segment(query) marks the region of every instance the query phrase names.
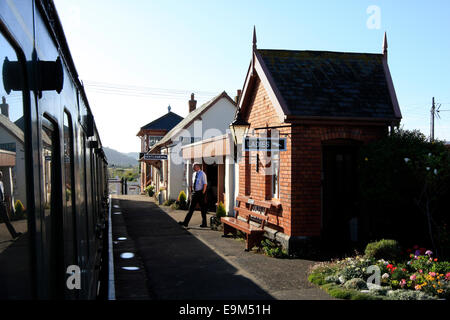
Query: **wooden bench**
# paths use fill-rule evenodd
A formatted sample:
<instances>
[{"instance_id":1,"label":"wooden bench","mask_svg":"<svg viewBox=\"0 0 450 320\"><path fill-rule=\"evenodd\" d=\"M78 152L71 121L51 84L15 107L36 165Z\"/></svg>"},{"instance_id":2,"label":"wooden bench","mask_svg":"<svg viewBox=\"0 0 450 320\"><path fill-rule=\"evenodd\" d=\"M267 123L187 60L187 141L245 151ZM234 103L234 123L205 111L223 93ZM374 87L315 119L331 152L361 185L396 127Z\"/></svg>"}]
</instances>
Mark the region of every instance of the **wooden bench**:
<instances>
[{"instance_id":1,"label":"wooden bench","mask_svg":"<svg viewBox=\"0 0 450 320\"><path fill-rule=\"evenodd\" d=\"M270 204L242 197L237 197L238 206L234 208L236 215L235 217L222 217L221 221L224 225L224 237L231 233L236 236L237 229L245 234L246 245L245 251L249 251L263 240L264 232L264 227L268 220L267 213L271 206ZM249 221L259 222L259 226L252 225ZM246 203L246 208L240 208L241 203ZM245 221L238 219L238 215L244 217Z\"/></svg>"}]
</instances>

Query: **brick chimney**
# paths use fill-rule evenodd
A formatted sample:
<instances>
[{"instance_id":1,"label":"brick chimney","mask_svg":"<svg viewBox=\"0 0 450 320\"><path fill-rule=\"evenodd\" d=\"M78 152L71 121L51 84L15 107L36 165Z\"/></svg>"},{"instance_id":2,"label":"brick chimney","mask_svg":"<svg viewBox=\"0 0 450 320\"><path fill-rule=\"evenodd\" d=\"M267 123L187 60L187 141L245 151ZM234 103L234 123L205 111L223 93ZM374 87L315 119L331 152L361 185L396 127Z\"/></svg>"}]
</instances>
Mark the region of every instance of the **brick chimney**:
<instances>
[{"instance_id":1,"label":"brick chimney","mask_svg":"<svg viewBox=\"0 0 450 320\"><path fill-rule=\"evenodd\" d=\"M191 100L189 102L189 113L190 113L196 109L196 106L197 102L194 98L194 93L192 93L191 96Z\"/></svg>"},{"instance_id":2,"label":"brick chimney","mask_svg":"<svg viewBox=\"0 0 450 320\"><path fill-rule=\"evenodd\" d=\"M6 99L3 95L2 100L2 104L0 104L1 112L1 114L8 118L9 120L9 106L6 102Z\"/></svg>"},{"instance_id":3,"label":"brick chimney","mask_svg":"<svg viewBox=\"0 0 450 320\"><path fill-rule=\"evenodd\" d=\"M236 105L237 104L239 104L239 101L241 97L242 93L242 92L241 90L237 90L237 94L235 98Z\"/></svg>"}]
</instances>

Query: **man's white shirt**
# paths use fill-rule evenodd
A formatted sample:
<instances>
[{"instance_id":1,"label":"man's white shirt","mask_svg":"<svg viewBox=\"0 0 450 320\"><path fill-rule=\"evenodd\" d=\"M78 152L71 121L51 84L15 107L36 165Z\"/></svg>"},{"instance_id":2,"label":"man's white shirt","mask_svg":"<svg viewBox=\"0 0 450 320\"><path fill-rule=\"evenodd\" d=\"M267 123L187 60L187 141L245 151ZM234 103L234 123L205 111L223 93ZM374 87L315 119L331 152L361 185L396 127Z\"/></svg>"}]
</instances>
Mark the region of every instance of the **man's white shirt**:
<instances>
[{"instance_id":1,"label":"man's white shirt","mask_svg":"<svg viewBox=\"0 0 450 320\"><path fill-rule=\"evenodd\" d=\"M201 170L198 171L193 173L192 180L193 187L194 191L199 191L203 190L204 185L208 184L207 183L207 178L205 173ZM197 172L198 174L198 177L196 183L195 182ZM195 185L193 184L195 183Z\"/></svg>"}]
</instances>

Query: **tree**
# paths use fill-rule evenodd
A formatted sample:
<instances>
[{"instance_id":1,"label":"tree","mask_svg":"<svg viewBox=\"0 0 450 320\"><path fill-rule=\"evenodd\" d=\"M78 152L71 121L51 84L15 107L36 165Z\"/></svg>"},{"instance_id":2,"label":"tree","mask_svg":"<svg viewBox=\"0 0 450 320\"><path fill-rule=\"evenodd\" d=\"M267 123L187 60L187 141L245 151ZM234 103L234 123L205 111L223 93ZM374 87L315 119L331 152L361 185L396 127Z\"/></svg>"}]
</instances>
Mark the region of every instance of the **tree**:
<instances>
[{"instance_id":1,"label":"tree","mask_svg":"<svg viewBox=\"0 0 450 320\"><path fill-rule=\"evenodd\" d=\"M387 137L378 141L372 142L361 149L359 165L361 201L366 224L372 237L389 236L406 241L426 241L436 251L444 254L446 243L449 205L447 200L450 195L450 153L442 142L436 141L432 143L427 141L426 137L418 131L398 130Z\"/></svg>"}]
</instances>

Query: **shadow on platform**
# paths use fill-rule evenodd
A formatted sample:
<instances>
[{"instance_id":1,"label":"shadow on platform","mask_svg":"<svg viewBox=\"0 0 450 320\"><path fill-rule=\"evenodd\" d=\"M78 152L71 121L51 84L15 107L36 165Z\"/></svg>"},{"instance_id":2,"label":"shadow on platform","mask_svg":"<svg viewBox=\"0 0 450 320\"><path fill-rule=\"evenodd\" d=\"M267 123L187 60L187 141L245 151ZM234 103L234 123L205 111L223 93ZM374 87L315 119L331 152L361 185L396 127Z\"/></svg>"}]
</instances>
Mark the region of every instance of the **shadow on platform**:
<instances>
[{"instance_id":1,"label":"shadow on platform","mask_svg":"<svg viewBox=\"0 0 450 320\"><path fill-rule=\"evenodd\" d=\"M115 234L114 230L118 230L122 227L116 225L121 220L126 226L126 232L134 243L136 252L145 267L148 286L151 298L161 300L199 300L216 300L229 299L242 300L249 299L270 300L274 298L251 280L238 274L238 270L190 233L179 225L153 202L141 200L128 200L117 198L112 200L114 205L119 203L123 218L113 217L113 236L117 238L121 234ZM120 283L115 289L120 291Z\"/></svg>"}]
</instances>

